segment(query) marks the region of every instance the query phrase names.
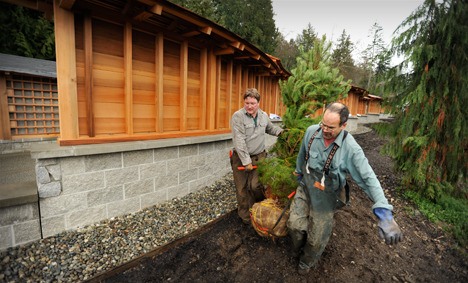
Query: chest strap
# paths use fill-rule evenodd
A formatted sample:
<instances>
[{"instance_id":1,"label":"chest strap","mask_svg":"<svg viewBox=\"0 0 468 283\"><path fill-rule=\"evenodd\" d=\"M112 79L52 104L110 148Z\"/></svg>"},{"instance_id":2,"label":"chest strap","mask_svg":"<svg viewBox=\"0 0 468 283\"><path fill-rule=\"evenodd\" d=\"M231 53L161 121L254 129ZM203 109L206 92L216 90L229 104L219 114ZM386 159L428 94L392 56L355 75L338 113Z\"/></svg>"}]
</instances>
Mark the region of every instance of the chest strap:
<instances>
[{"instance_id":1,"label":"chest strap","mask_svg":"<svg viewBox=\"0 0 468 283\"><path fill-rule=\"evenodd\" d=\"M335 142L334 145L328 156L322 171L327 175L328 175L330 166L333 158L336 152L339 147ZM318 128L311 138L308 144L308 150L307 150L305 159L306 169L307 173L310 174L307 163L310 155L309 154L310 149L314 139L315 139L316 135L320 132L321 128ZM348 133L345 129L342 140L343 142L346 137Z\"/></svg>"}]
</instances>

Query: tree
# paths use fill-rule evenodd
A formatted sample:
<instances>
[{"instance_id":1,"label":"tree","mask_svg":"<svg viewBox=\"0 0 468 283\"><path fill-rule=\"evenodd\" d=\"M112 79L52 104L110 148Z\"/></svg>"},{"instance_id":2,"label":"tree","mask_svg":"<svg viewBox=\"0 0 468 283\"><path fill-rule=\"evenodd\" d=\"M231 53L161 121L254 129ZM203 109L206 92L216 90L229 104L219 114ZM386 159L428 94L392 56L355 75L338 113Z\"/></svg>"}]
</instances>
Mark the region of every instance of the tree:
<instances>
[{"instance_id":1,"label":"tree","mask_svg":"<svg viewBox=\"0 0 468 283\"><path fill-rule=\"evenodd\" d=\"M292 39L288 42L283 36L282 34L279 34L277 38L277 46L275 52L274 50L274 55L278 57L281 61L282 65L288 70L291 70L295 68L296 64L296 59L299 55L299 49L295 41Z\"/></svg>"},{"instance_id":2,"label":"tree","mask_svg":"<svg viewBox=\"0 0 468 283\"><path fill-rule=\"evenodd\" d=\"M363 52L363 64L367 72L367 76L366 89L370 90L374 87L375 83L375 78L374 78L377 68L379 61L379 56L386 51L385 44L382 33L382 27L378 23L374 23L369 32L369 36L370 42L366 48Z\"/></svg>"},{"instance_id":3,"label":"tree","mask_svg":"<svg viewBox=\"0 0 468 283\"><path fill-rule=\"evenodd\" d=\"M40 59L55 60L55 48L54 29L53 24L43 17L42 13L18 6L0 2L0 52L15 55L36 58Z\"/></svg>"},{"instance_id":4,"label":"tree","mask_svg":"<svg viewBox=\"0 0 468 283\"><path fill-rule=\"evenodd\" d=\"M197 14L201 16L217 23L220 25L224 25L224 15L217 12L217 5L216 1L210 0L173 0L169 1L184 7Z\"/></svg>"},{"instance_id":5,"label":"tree","mask_svg":"<svg viewBox=\"0 0 468 283\"><path fill-rule=\"evenodd\" d=\"M229 30L237 34L256 46L263 51L270 54L275 51L276 43L276 39L279 33L276 27L273 15L273 9L271 0L259 0L255 1L245 0L212 0L216 3L218 11L225 19L225 27Z\"/></svg>"},{"instance_id":6,"label":"tree","mask_svg":"<svg viewBox=\"0 0 468 283\"><path fill-rule=\"evenodd\" d=\"M306 29L303 29L302 33L296 37L296 44L301 47L306 51L312 49L314 43L317 38L317 34L311 24L309 23Z\"/></svg>"},{"instance_id":7,"label":"tree","mask_svg":"<svg viewBox=\"0 0 468 283\"><path fill-rule=\"evenodd\" d=\"M277 156L265 159L259 166L260 182L269 185L274 194L283 200L297 187L297 182L292 174L295 168L297 155L306 129L316 121L313 116L317 110L321 109L327 104L340 98L346 97L350 87L349 82L343 82L343 76L339 75L339 70L331 66L331 43L327 42L324 35L321 40L315 39L312 49L307 50L301 49L301 55L297 59L297 67L291 71L292 75L287 81L280 82L283 101L287 108L286 112L282 118L284 126L288 131L280 136L271 151Z\"/></svg>"},{"instance_id":8,"label":"tree","mask_svg":"<svg viewBox=\"0 0 468 283\"><path fill-rule=\"evenodd\" d=\"M436 200L443 194L451 194L468 198L466 182L468 137L467 139L468 95L468 65L467 58L468 42L466 14L468 2L461 0L446 0L440 1L427 0L406 19L396 31L401 33L393 41L392 52L398 55L405 55L406 59L389 73L386 90L394 95L393 108L396 118L394 132L395 138L390 147L398 166L404 173L404 183L406 188L418 191L431 199ZM409 73L400 73L404 69L409 69Z\"/></svg>"},{"instance_id":9,"label":"tree","mask_svg":"<svg viewBox=\"0 0 468 283\"><path fill-rule=\"evenodd\" d=\"M334 49L331 57L332 65L336 68L338 68L345 79L350 79L354 81L353 77L355 73L355 68L354 60L352 57L352 53L354 49L354 45L351 40L349 35L347 35L344 29L338 41L336 48Z\"/></svg>"}]
</instances>

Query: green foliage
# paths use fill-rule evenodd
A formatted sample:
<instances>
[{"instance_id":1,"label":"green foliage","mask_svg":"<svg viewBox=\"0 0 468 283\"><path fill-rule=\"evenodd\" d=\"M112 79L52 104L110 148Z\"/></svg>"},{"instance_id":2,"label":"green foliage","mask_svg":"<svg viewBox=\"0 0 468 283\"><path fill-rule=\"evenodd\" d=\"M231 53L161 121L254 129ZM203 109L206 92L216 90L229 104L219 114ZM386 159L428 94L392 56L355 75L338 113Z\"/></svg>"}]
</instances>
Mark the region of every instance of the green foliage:
<instances>
[{"instance_id":1,"label":"green foliage","mask_svg":"<svg viewBox=\"0 0 468 283\"><path fill-rule=\"evenodd\" d=\"M353 80L355 74L356 68L354 61L352 57L352 53L354 49L354 44L351 42L350 35L347 35L344 29L338 41L336 48L333 51L331 59L333 66L339 69L341 74L347 79Z\"/></svg>"},{"instance_id":2,"label":"green foliage","mask_svg":"<svg viewBox=\"0 0 468 283\"><path fill-rule=\"evenodd\" d=\"M446 230L452 233L461 247L468 248L468 201L465 199L454 198L442 192L437 198L436 201L429 200L419 193L412 191L406 191L405 196L412 200L418 207L421 212L432 222L439 222L440 224L445 226Z\"/></svg>"},{"instance_id":3,"label":"green foliage","mask_svg":"<svg viewBox=\"0 0 468 283\"><path fill-rule=\"evenodd\" d=\"M343 78L339 73L338 69L332 67L330 58L331 54L330 49L331 45L324 36L321 40L317 39L314 41L313 48L306 51L301 48L301 55L297 59L297 67L291 71L292 75L288 80L280 82L281 90L283 101L287 108L286 112L282 118L284 126L288 131L279 138L274 146L271 150L281 162L277 161L273 164L281 164L281 168L285 172L275 173L281 169L279 168L272 166L260 165L259 168L260 177L263 183L270 186L274 194L283 197L296 189L297 182L291 183L289 179L294 178L292 173L295 169L295 165L299 149L306 129L312 124L318 122L318 118L313 118L316 111L323 108L327 104L347 95L350 87L349 82L343 82ZM278 188L273 184L282 184Z\"/></svg>"},{"instance_id":4,"label":"green foliage","mask_svg":"<svg viewBox=\"0 0 468 283\"><path fill-rule=\"evenodd\" d=\"M41 59L55 60L55 49L54 28L52 23L45 19L41 13L18 6L0 2L0 53L16 55Z\"/></svg>"},{"instance_id":5,"label":"green foliage","mask_svg":"<svg viewBox=\"0 0 468 283\"><path fill-rule=\"evenodd\" d=\"M296 64L296 58L299 56L300 52L298 47L295 41L291 39L290 41L286 41L286 40L282 34L279 34L277 38L277 43L275 51L274 51L273 55L279 58L280 58L282 66L288 70L291 70L295 68Z\"/></svg>"},{"instance_id":6,"label":"green foliage","mask_svg":"<svg viewBox=\"0 0 468 283\"><path fill-rule=\"evenodd\" d=\"M288 195L296 189L298 184L296 178L292 173L291 167L286 160L281 159L276 157L268 158L261 161L258 165L259 179L261 183L269 185L273 192L284 205L287 200Z\"/></svg>"},{"instance_id":7,"label":"green foliage","mask_svg":"<svg viewBox=\"0 0 468 283\"><path fill-rule=\"evenodd\" d=\"M210 0L173 0L169 1L184 7L197 14L201 16L217 23L223 26L224 24L224 15L217 12L217 5L216 1Z\"/></svg>"},{"instance_id":8,"label":"green foliage","mask_svg":"<svg viewBox=\"0 0 468 283\"><path fill-rule=\"evenodd\" d=\"M404 31L394 40L392 50L395 54L406 55L406 59L398 66L389 71L386 84L386 91L392 102L393 112L396 118L393 131L394 138L388 148L404 175L403 181L407 188L415 190L432 200L438 199L441 193L449 193L464 198L468 198L468 190L466 184L468 148L467 126L468 108L467 84L468 65L467 59L468 41L466 14L468 2L459 0L451 1L446 0L441 2L427 1L403 22L399 29ZM409 70L403 74L401 70Z\"/></svg>"}]
</instances>

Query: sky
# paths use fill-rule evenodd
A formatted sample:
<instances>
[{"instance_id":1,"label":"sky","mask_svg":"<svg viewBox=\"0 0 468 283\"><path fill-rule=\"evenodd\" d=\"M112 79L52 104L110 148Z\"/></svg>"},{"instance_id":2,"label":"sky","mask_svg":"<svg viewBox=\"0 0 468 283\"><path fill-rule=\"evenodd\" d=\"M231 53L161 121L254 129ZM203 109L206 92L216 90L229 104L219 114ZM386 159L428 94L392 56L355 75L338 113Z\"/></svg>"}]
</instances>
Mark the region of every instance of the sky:
<instances>
[{"instance_id":1,"label":"sky","mask_svg":"<svg viewBox=\"0 0 468 283\"><path fill-rule=\"evenodd\" d=\"M315 31L320 36L326 33L327 39L336 42L340 37L344 28L354 44L357 53L365 49L369 42L368 36L373 25L376 21L382 28L382 32L385 43L390 45L392 34L402 21L406 19L416 8L424 2L423 0L272 0L274 16L277 27L287 40L293 39L311 24Z\"/></svg>"}]
</instances>

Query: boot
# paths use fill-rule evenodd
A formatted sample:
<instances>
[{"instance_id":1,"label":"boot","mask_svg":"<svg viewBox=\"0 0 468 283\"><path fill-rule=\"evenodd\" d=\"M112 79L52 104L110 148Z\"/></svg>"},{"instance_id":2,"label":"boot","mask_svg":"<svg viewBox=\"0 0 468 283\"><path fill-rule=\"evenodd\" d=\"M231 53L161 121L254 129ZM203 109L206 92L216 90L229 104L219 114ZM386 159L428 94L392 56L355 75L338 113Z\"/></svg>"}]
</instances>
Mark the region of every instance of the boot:
<instances>
[{"instance_id":1,"label":"boot","mask_svg":"<svg viewBox=\"0 0 468 283\"><path fill-rule=\"evenodd\" d=\"M289 234L291 239L292 245L292 250L291 250L293 258L297 258L299 257L304 246L306 242L306 236L305 232L301 231L290 231Z\"/></svg>"}]
</instances>

